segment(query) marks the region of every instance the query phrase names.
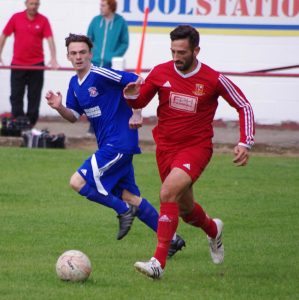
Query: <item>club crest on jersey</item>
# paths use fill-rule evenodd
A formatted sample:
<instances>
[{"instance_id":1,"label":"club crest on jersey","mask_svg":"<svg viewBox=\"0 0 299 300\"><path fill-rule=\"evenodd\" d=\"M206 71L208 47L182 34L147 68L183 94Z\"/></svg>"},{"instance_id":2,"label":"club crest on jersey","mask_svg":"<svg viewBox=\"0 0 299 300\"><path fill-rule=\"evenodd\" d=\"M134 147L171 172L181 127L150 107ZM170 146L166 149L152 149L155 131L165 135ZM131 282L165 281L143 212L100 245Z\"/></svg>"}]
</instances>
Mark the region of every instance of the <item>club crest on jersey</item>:
<instances>
[{"instance_id":1,"label":"club crest on jersey","mask_svg":"<svg viewBox=\"0 0 299 300\"><path fill-rule=\"evenodd\" d=\"M197 95L198 96L203 96L205 94L204 89L204 84L199 84L199 83L195 85L195 91L194 89L193 94Z\"/></svg>"},{"instance_id":2,"label":"club crest on jersey","mask_svg":"<svg viewBox=\"0 0 299 300\"><path fill-rule=\"evenodd\" d=\"M90 95L90 97L95 97L99 94L96 88L97 87L90 87L88 90L88 91Z\"/></svg>"}]
</instances>

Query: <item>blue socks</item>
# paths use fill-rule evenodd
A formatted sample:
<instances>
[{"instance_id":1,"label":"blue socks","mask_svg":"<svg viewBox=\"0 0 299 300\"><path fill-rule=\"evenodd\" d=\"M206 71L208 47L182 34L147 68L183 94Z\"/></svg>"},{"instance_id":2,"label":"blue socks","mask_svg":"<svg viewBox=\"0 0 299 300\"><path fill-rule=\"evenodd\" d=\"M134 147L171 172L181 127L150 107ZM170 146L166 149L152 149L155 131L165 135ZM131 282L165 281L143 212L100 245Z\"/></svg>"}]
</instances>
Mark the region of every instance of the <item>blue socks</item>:
<instances>
[{"instance_id":1,"label":"blue socks","mask_svg":"<svg viewBox=\"0 0 299 300\"><path fill-rule=\"evenodd\" d=\"M157 211L147 200L143 198L138 208L137 217L149 227L154 231L157 232L158 222L159 215Z\"/></svg>"},{"instance_id":2,"label":"blue socks","mask_svg":"<svg viewBox=\"0 0 299 300\"><path fill-rule=\"evenodd\" d=\"M93 187L86 183L78 193L83 196L92 201L113 209L118 213L116 214L122 214L128 211L127 203L109 193L107 196L100 193ZM157 232L158 222L159 215L157 211L147 200L143 198L138 208L137 217L144 223L154 231Z\"/></svg>"},{"instance_id":3,"label":"blue socks","mask_svg":"<svg viewBox=\"0 0 299 300\"><path fill-rule=\"evenodd\" d=\"M79 194L94 202L98 203L110 208L114 209L117 213L118 214L122 214L128 211L128 208L127 203L116 197L111 194L109 194L106 196L102 194L101 194L93 187L86 183L79 192Z\"/></svg>"}]
</instances>

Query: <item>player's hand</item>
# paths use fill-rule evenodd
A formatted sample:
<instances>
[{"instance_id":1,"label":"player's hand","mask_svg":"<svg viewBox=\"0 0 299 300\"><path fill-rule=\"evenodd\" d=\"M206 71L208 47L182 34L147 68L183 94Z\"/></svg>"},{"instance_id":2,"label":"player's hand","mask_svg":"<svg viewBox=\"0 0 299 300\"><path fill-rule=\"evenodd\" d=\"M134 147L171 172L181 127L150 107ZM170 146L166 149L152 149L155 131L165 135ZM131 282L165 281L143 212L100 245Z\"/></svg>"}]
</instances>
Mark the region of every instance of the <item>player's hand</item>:
<instances>
[{"instance_id":1,"label":"player's hand","mask_svg":"<svg viewBox=\"0 0 299 300\"><path fill-rule=\"evenodd\" d=\"M235 145L234 151L235 159L234 157L233 161L236 165L237 166L244 166L248 163L249 157L249 149L244 146L238 145L236 147Z\"/></svg>"},{"instance_id":2,"label":"player's hand","mask_svg":"<svg viewBox=\"0 0 299 300\"><path fill-rule=\"evenodd\" d=\"M52 91L51 90L47 92L45 97L49 106L54 109L56 109L56 110L60 108L62 104L62 96L60 92L57 92L56 94Z\"/></svg>"},{"instance_id":3,"label":"player's hand","mask_svg":"<svg viewBox=\"0 0 299 300\"><path fill-rule=\"evenodd\" d=\"M124 89L123 91L125 98L129 98L133 96L138 96L140 91L140 87L143 81L142 77L138 77L138 79L134 82L129 83Z\"/></svg>"},{"instance_id":4,"label":"player's hand","mask_svg":"<svg viewBox=\"0 0 299 300\"><path fill-rule=\"evenodd\" d=\"M143 119L141 111L143 110L139 109L133 109L133 114L129 120L129 127L132 129L137 129L141 127L142 127Z\"/></svg>"}]
</instances>

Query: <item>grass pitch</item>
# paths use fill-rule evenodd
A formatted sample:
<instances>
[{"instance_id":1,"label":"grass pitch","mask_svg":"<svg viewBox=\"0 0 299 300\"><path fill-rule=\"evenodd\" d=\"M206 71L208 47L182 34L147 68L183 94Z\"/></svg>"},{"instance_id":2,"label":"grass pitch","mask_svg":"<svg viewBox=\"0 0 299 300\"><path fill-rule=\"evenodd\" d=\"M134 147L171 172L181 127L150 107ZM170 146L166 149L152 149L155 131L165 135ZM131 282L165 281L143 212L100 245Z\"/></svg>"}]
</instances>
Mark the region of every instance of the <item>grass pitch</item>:
<instances>
[{"instance_id":1,"label":"grass pitch","mask_svg":"<svg viewBox=\"0 0 299 300\"><path fill-rule=\"evenodd\" d=\"M216 155L201 178L194 187L198 200L210 215L222 218L225 224L224 230L225 262L219 266L213 265L209 256L207 241L202 231L180 222L178 232L186 239L187 247L168 262L164 278L159 281L152 281L135 272L133 267L134 261L150 259L155 247L155 234L136 218L130 233L122 241L117 241L118 222L113 211L91 202L73 192L68 185L69 177L90 153L85 151L8 148L0 148L0 299L73 299L255 299L298 299L299 295L299 229L299 157L252 157L247 168L233 167L230 155ZM68 249L77 249L86 253L91 260L93 269L91 276L85 283L73 283L60 281L55 274L55 263L60 254ZM143 195L159 209L158 195L160 184L153 154L143 154L135 157L136 177Z\"/></svg>"}]
</instances>

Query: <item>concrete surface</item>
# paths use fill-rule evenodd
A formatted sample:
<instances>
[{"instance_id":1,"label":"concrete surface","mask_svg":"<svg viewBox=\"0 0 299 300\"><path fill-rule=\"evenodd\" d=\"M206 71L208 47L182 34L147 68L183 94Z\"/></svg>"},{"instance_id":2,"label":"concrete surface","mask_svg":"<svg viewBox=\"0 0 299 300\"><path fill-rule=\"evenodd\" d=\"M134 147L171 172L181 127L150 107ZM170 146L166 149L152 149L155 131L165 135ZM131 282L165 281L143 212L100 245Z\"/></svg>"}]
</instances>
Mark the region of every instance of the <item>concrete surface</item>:
<instances>
[{"instance_id":1,"label":"concrete surface","mask_svg":"<svg viewBox=\"0 0 299 300\"><path fill-rule=\"evenodd\" d=\"M254 151L282 153L288 152L299 153L299 128L290 128L288 129L277 126L257 126L256 130ZM35 128L41 129L48 129L52 134L63 133L66 135L68 142L68 147L84 148L95 147L94 137L87 134L88 128L88 122L84 121L78 121L77 123L73 124L60 120L62 121L39 121ZM216 150L219 149L225 150L225 148L230 148L238 141L239 131L237 124L233 123L226 123L225 126L220 126L214 125L214 137L213 141L215 145ZM154 125L147 122L145 124L139 131L140 143L142 147L150 148L154 143L152 137L151 131Z\"/></svg>"},{"instance_id":2,"label":"concrete surface","mask_svg":"<svg viewBox=\"0 0 299 300\"><path fill-rule=\"evenodd\" d=\"M254 152L285 154L292 154L299 155L299 126L289 126L285 127L281 126L258 126L257 124L255 139ZM92 149L90 150L96 149L95 137L87 134L89 125L87 121L81 120L73 124L59 118L53 119L42 118L35 127L40 130L47 129L52 134L64 133L66 136L66 148ZM233 122L222 122L218 123L216 122L214 126L214 137L213 141L215 146L215 151L230 152L238 140L239 134L239 129L237 123ZM140 144L143 151L153 151L155 147L152 137L151 131L154 126L154 122L151 120L145 120L143 127L139 129ZM22 142L22 138L4 137L0 137L0 146L20 146Z\"/></svg>"}]
</instances>

